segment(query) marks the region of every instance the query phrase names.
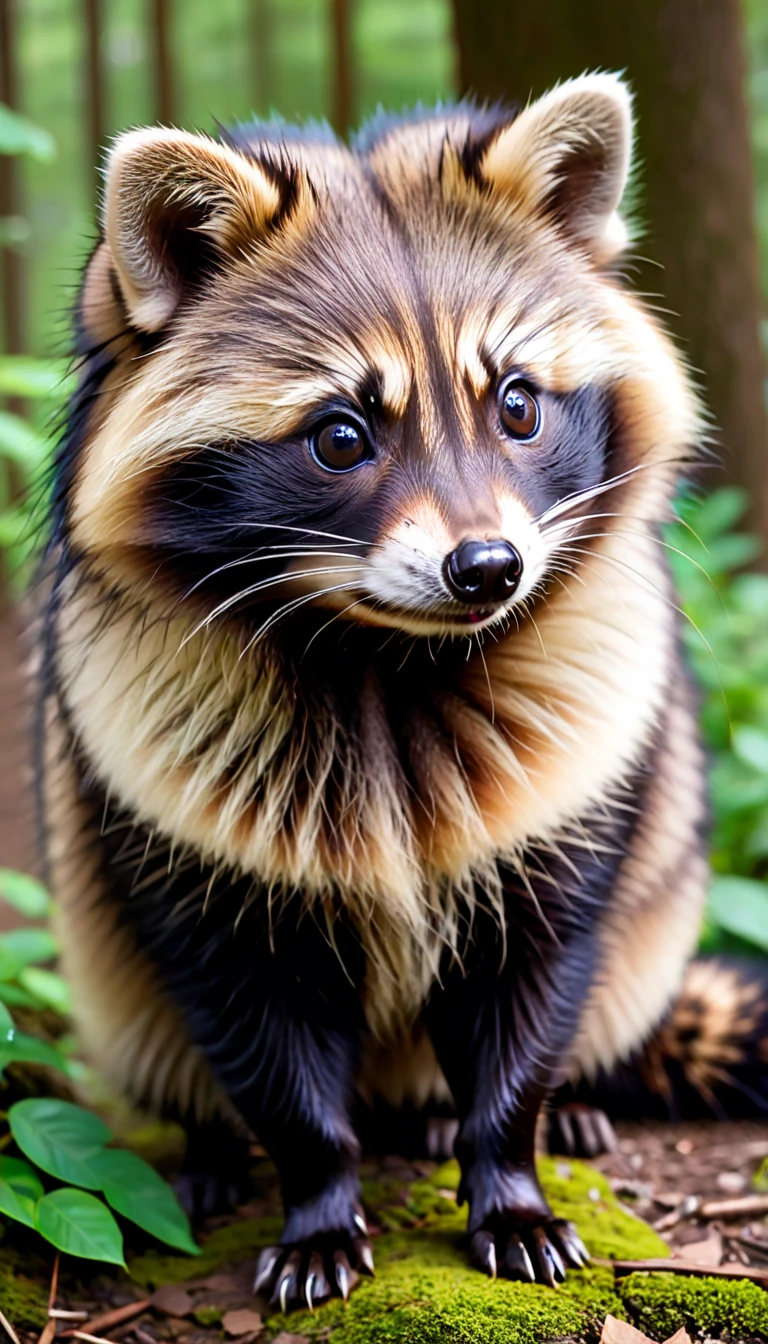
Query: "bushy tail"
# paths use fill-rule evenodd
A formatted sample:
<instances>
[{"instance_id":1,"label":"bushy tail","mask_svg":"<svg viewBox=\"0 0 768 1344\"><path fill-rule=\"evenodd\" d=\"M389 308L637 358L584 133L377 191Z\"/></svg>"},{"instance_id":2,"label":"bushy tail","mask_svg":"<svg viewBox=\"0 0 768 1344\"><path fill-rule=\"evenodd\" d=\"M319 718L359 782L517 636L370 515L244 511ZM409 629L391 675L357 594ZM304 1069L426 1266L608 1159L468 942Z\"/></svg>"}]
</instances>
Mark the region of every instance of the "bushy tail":
<instances>
[{"instance_id":1,"label":"bushy tail","mask_svg":"<svg viewBox=\"0 0 768 1344\"><path fill-rule=\"evenodd\" d=\"M680 995L660 1025L639 1052L608 1074L601 1073L590 1086L586 1082L558 1093L555 1104L572 1101L600 1108L612 1119L768 1119L768 964L720 956L699 958L689 965Z\"/></svg>"}]
</instances>

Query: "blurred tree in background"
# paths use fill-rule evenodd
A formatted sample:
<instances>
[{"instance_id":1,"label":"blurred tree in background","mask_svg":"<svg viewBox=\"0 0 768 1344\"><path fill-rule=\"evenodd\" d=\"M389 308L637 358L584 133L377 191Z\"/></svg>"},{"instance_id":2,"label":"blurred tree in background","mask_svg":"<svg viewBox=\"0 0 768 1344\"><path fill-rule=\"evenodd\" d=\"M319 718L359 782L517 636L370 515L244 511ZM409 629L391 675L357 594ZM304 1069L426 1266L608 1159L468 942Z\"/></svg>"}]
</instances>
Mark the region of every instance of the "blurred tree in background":
<instances>
[{"instance_id":1,"label":"blurred tree in background","mask_svg":"<svg viewBox=\"0 0 768 1344\"><path fill-rule=\"evenodd\" d=\"M550 0L540 7L518 5L511 0L455 0L462 85L483 97L514 99L522 94L520 72L535 95L567 76L594 67L626 71L635 92L641 172L640 215L646 226L639 250L654 260L640 262L632 284L670 309L669 322L705 391L706 401L720 431L726 477L751 491L754 523L768 539L768 424L766 420L761 322L762 310L749 127L746 100L742 10L738 0L645 0L629 5L606 0Z\"/></svg>"}]
</instances>

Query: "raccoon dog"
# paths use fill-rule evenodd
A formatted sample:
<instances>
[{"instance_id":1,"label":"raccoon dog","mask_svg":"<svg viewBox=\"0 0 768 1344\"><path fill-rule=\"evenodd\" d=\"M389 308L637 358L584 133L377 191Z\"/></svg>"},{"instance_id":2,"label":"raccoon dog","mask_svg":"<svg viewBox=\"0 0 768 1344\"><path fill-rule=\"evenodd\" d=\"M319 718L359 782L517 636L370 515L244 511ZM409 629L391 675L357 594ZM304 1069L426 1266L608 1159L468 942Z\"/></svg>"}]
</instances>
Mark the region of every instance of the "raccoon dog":
<instances>
[{"instance_id":1,"label":"raccoon dog","mask_svg":"<svg viewBox=\"0 0 768 1344\"><path fill-rule=\"evenodd\" d=\"M697 936L704 889L702 766L658 529L700 431L697 407L671 343L614 270L627 236L617 213L630 169L631 99L620 79L603 73L571 81L520 111L464 105L369 124L349 149L326 131L256 123L212 139L167 129L133 131L117 139L107 163L102 236L86 269L77 311L80 377L56 465L44 641L44 823L49 864L82 1039L105 1074L131 1097L200 1126L231 1118L262 1142L278 1166L286 1213L282 1244L263 1253L257 1286L285 1306L341 1293L374 1264L357 1186L356 1095L418 1096L447 1083L460 1121L457 1145L471 1261L484 1272L554 1283L586 1256L574 1228L553 1219L533 1170L534 1126L552 1088L626 1058L667 1010Z\"/></svg>"}]
</instances>

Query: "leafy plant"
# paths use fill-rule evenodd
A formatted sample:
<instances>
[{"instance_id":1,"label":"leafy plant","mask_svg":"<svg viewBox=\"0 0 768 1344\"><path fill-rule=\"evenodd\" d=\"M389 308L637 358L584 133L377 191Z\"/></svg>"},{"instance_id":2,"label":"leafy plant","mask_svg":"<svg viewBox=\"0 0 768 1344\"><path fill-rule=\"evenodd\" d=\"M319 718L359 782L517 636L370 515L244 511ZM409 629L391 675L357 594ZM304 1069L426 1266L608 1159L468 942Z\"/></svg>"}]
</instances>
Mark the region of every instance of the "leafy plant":
<instances>
[{"instance_id":1,"label":"leafy plant","mask_svg":"<svg viewBox=\"0 0 768 1344\"><path fill-rule=\"evenodd\" d=\"M153 1168L134 1153L111 1147L114 1135L99 1117L75 1104L52 1096L28 1097L9 1106L4 1116L8 1131L0 1140L0 1215L34 1229L60 1250L79 1257L123 1264L122 1234L114 1213L133 1222L163 1242L191 1254L198 1253L185 1215L170 1187ZM78 1071L66 1048L66 1041L50 1042L17 1029L6 1002L22 1007L66 1009L68 993L61 976L35 963L50 961L56 954L56 942L47 927L18 928L0 935L0 1078L10 1065L28 1064L44 1066L72 1078ZM48 916L51 902L44 888L32 878L5 870L0 872L0 895L25 915ZM46 1190L43 1177L65 1183ZM44 979L29 980L32 971ZM17 1153L5 1151L13 1143Z\"/></svg>"},{"instance_id":2,"label":"leafy plant","mask_svg":"<svg viewBox=\"0 0 768 1344\"><path fill-rule=\"evenodd\" d=\"M667 530L667 539L680 553L669 553L681 604L689 620L683 633L687 656L700 690L702 727L709 752L712 817L711 858L713 872L704 941L707 949L768 951L768 640L768 574L743 570L761 553L759 540L738 528L749 503L745 491L725 487L702 499L689 496L679 502L679 520Z\"/></svg>"}]
</instances>

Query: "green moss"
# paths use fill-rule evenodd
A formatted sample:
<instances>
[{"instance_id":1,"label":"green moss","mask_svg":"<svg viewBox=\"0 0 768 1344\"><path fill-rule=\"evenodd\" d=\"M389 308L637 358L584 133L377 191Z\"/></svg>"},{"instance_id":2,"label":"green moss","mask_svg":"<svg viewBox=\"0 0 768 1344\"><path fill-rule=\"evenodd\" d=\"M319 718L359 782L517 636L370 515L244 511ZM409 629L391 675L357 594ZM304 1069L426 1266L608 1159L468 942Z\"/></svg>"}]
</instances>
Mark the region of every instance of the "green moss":
<instances>
[{"instance_id":1,"label":"green moss","mask_svg":"<svg viewBox=\"0 0 768 1344\"><path fill-rule=\"evenodd\" d=\"M651 1274L635 1273L618 1282L617 1289L632 1318L640 1329L658 1339L670 1338L681 1326L690 1327L716 1339L764 1342L768 1336L768 1293L756 1284L745 1280L685 1277L672 1274Z\"/></svg>"},{"instance_id":2,"label":"green moss","mask_svg":"<svg viewBox=\"0 0 768 1344\"><path fill-rule=\"evenodd\" d=\"M15 1328L41 1329L47 1320L47 1291L17 1272L15 1258L3 1250L0 1254L0 1305L6 1317Z\"/></svg>"},{"instance_id":3,"label":"green moss","mask_svg":"<svg viewBox=\"0 0 768 1344\"><path fill-rule=\"evenodd\" d=\"M266 1334L271 1340L284 1330L320 1342L331 1336L332 1344L540 1344L571 1337L598 1337L606 1313L634 1322L654 1339L667 1339L683 1324L692 1324L717 1337L750 1340L768 1339L768 1295L749 1283L637 1274L616 1283L612 1269L598 1265L569 1275L565 1284L555 1291L539 1286L488 1280L468 1266L462 1244L467 1211L457 1208L453 1195L458 1183L458 1166L453 1161L409 1186L395 1176L371 1171L363 1182L365 1205L382 1231L375 1241L377 1277L360 1283L347 1305L335 1300L313 1312L269 1317ZM581 1162L546 1159L539 1164L542 1183L556 1214L574 1221L595 1259L657 1257L668 1252L662 1240L616 1200L606 1179ZM272 1214L220 1228L204 1241L202 1254L196 1261L179 1255L146 1254L130 1264L134 1279L147 1288L204 1276L221 1266L256 1257L261 1247L279 1240L280 1218ZM200 1326L218 1323L220 1312L212 1306L195 1313ZM265 1171L268 1193L275 1178Z\"/></svg>"},{"instance_id":4,"label":"green moss","mask_svg":"<svg viewBox=\"0 0 768 1344\"><path fill-rule=\"evenodd\" d=\"M203 1277L224 1264L237 1263L252 1256L255 1248L278 1241L283 1221L275 1216L230 1223L218 1229L204 1240L200 1256L194 1258L170 1253L150 1252L128 1261L132 1278L142 1287L153 1289L169 1284L179 1283L191 1278Z\"/></svg>"},{"instance_id":5,"label":"green moss","mask_svg":"<svg viewBox=\"0 0 768 1344\"><path fill-rule=\"evenodd\" d=\"M193 1317L196 1322L203 1327L209 1327L218 1324L221 1320L223 1313L223 1309L214 1305L204 1305L197 1308L193 1313Z\"/></svg>"}]
</instances>

